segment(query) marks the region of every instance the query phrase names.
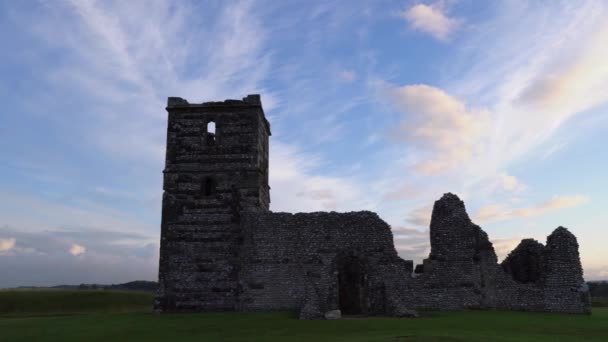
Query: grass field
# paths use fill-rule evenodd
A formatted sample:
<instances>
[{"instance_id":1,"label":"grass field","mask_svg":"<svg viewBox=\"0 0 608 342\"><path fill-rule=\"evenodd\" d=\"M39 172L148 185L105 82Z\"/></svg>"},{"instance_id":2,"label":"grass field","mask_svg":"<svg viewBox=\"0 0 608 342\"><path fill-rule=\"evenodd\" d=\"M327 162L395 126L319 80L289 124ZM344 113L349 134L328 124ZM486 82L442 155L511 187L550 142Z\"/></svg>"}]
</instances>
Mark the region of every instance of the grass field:
<instances>
[{"instance_id":1,"label":"grass field","mask_svg":"<svg viewBox=\"0 0 608 342\"><path fill-rule=\"evenodd\" d=\"M593 307L608 307L608 297L602 297L598 298L593 298L592 304L593 302Z\"/></svg>"},{"instance_id":2,"label":"grass field","mask_svg":"<svg viewBox=\"0 0 608 342\"><path fill-rule=\"evenodd\" d=\"M54 315L82 313L127 312L142 312L150 310L154 294L144 292L76 290L0 290L0 315Z\"/></svg>"},{"instance_id":3,"label":"grass field","mask_svg":"<svg viewBox=\"0 0 608 342\"><path fill-rule=\"evenodd\" d=\"M213 313L157 315L150 312L151 294L104 291L0 291L0 341L218 341L464 341L608 341L608 307L595 308L592 315L577 315L488 311L425 313L419 319L357 318L330 321L299 321L290 314L281 312L261 313Z\"/></svg>"}]
</instances>

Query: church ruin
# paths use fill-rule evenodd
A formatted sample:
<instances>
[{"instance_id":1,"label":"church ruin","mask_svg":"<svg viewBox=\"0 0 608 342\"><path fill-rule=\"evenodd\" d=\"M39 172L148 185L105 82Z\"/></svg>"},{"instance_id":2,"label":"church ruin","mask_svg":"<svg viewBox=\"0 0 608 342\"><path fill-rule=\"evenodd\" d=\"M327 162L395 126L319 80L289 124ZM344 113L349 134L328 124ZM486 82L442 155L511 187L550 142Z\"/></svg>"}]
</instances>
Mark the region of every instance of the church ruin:
<instances>
[{"instance_id":1,"label":"church ruin","mask_svg":"<svg viewBox=\"0 0 608 342\"><path fill-rule=\"evenodd\" d=\"M470 220L463 202L455 195L448 193L435 202L430 225L431 250L428 258L414 268L413 262L401 259L395 250L391 228L377 214L367 211L340 213L335 212L289 213L271 212L268 174L270 126L265 117L259 95L249 95L243 99L191 104L182 98L170 97L166 108L169 114L163 191L159 275L160 288L154 307L161 312L284 310L296 311L302 319L335 318L339 309L343 315L353 314L401 316L416 316L416 310L494 309L580 313L590 313L590 299L583 277L576 237L565 228L559 227L548 237L545 245L527 238L500 264L487 234Z\"/></svg>"}]
</instances>

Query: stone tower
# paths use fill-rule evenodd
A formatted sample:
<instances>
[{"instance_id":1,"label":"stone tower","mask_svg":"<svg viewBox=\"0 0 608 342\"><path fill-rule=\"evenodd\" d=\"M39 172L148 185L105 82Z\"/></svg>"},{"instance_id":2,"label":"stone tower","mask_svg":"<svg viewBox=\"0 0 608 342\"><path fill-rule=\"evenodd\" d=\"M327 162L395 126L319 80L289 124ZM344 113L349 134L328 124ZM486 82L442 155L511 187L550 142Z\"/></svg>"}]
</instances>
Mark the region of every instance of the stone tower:
<instances>
[{"instance_id":1,"label":"stone tower","mask_svg":"<svg viewBox=\"0 0 608 342\"><path fill-rule=\"evenodd\" d=\"M576 237L567 229L560 226L551 233L547 238L546 246L543 257L544 269L541 277L545 288L544 296L545 302L545 311L554 312L582 312L591 313L589 289L583 278L583 270L580 262L579 247Z\"/></svg>"},{"instance_id":2,"label":"stone tower","mask_svg":"<svg viewBox=\"0 0 608 342\"><path fill-rule=\"evenodd\" d=\"M263 111L259 95L250 95L241 100L192 104L178 97L169 97L166 109L168 113L167 149L164 175L159 273L159 291L155 306L157 311L226 310L238 310L239 283L240 247L243 240L240 224L240 211L268 211L270 201L268 179L268 155L270 128Z\"/></svg>"}]
</instances>

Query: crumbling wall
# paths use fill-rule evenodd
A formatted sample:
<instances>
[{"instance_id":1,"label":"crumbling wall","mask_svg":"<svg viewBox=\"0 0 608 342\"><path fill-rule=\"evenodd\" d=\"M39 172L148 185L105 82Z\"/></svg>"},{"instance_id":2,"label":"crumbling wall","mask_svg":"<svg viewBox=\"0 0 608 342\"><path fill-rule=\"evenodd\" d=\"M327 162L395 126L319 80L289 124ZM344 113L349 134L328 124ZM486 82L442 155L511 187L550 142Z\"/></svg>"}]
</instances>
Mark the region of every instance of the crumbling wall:
<instances>
[{"instance_id":1,"label":"crumbling wall","mask_svg":"<svg viewBox=\"0 0 608 342\"><path fill-rule=\"evenodd\" d=\"M575 313L586 312L590 312L590 301L589 290L583 279L583 273L578 250L579 246L576 237L564 227L558 227L552 234L548 236L546 246L543 257L543 267L542 281L544 289L544 294L545 310L552 312L571 312Z\"/></svg>"},{"instance_id":2,"label":"crumbling wall","mask_svg":"<svg viewBox=\"0 0 608 342\"><path fill-rule=\"evenodd\" d=\"M523 239L520 243L505 259L501 264L502 268L516 281L520 283L536 283L541 280L543 263L543 254L545 250L544 245L533 239Z\"/></svg>"},{"instance_id":3,"label":"crumbling wall","mask_svg":"<svg viewBox=\"0 0 608 342\"><path fill-rule=\"evenodd\" d=\"M363 290L363 311L368 314L409 313L396 296L412 270L412 264L399 258L393 244L393 237L389 226L374 213L364 211L345 213L327 212L303 213L243 213L241 217L244 237L242 258L243 266L240 275L242 290L240 301L242 310L302 309L305 318L314 318L314 311L318 314L339 309L338 273L340 260L344 258L355 258L361 262L365 275Z\"/></svg>"},{"instance_id":4,"label":"crumbling wall","mask_svg":"<svg viewBox=\"0 0 608 342\"><path fill-rule=\"evenodd\" d=\"M490 279L491 285L486 292L486 300L485 307L509 310L530 311L543 311L544 307L543 289L540 283L540 277L542 265L542 254L544 249L543 245L532 239L524 239L520 243L503 261L500 265L487 268L490 270L486 273L486 278Z\"/></svg>"},{"instance_id":5,"label":"crumbling wall","mask_svg":"<svg viewBox=\"0 0 608 342\"><path fill-rule=\"evenodd\" d=\"M417 267L416 277L409 282L404 291L408 306L415 309L454 310L476 308L583 313L589 312L590 308L588 292L584 285L576 238L564 228L558 228L547 238L547 247L531 239L524 239L499 266L495 251L486 233L469 219L464 204L457 196L448 193L435 203L430 227L431 243L431 252L428 259Z\"/></svg>"},{"instance_id":6,"label":"crumbling wall","mask_svg":"<svg viewBox=\"0 0 608 342\"><path fill-rule=\"evenodd\" d=\"M483 289L488 285L481 280L487 272L485 268L496 263L496 256L492 245L489 241L486 233L472 223L465 209L464 203L454 194L448 193L434 204L431 220L430 229L431 251L429 257L423 261L423 265L418 270L418 276L411 280L407 289L410 306L417 309L450 310L456 310L466 308L476 308L481 306Z\"/></svg>"},{"instance_id":7,"label":"crumbling wall","mask_svg":"<svg viewBox=\"0 0 608 342\"><path fill-rule=\"evenodd\" d=\"M530 239L523 240L509 255L503 262L501 266L505 273L498 272L494 275L501 280L496 283L498 296L494 307L504 309L517 310L580 313L590 313L591 307L589 293L582 276L582 271L576 238L565 228L559 227L548 236L546 246Z\"/></svg>"}]
</instances>

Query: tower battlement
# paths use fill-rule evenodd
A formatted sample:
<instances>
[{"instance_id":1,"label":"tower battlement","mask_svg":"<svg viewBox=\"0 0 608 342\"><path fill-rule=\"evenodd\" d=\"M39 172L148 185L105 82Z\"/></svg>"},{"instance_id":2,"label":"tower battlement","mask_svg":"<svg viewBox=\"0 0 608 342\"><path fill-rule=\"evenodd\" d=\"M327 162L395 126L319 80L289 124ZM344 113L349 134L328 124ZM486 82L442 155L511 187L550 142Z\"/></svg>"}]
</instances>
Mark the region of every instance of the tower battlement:
<instances>
[{"instance_id":1,"label":"tower battlement","mask_svg":"<svg viewBox=\"0 0 608 342\"><path fill-rule=\"evenodd\" d=\"M180 97L168 97L167 103L167 107L179 107L181 106L198 107L230 106L240 105L249 106L262 106L261 99L259 94L250 94L245 97L241 100L237 100L229 99L222 101L215 101L205 102L198 104L191 104L186 100Z\"/></svg>"}]
</instances>

